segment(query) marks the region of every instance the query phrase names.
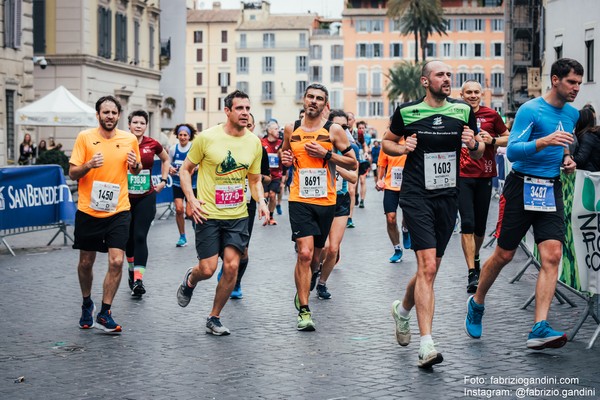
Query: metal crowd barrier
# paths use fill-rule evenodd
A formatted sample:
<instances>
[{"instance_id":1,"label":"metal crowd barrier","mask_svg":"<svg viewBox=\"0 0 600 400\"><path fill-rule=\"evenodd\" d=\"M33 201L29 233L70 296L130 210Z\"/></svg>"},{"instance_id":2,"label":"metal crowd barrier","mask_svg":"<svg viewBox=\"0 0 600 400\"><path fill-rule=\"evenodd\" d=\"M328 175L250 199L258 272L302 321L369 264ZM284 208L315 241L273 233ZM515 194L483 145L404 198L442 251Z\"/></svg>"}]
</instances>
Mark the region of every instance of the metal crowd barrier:
<instances>
[{"instance_id":1,"label":"metal crowd barrier","mask_svg":"<svg viewBox=\"0 0 600 400\"><path fill-rule=\"evenodd\" d=\"M8 242L7 243L6 237L29 233L47 230L57 229L57 231L52 238L47 244L46 246L51 245L61 232L63 235L64 246L68 244L67 238L72 242L74 241L67 231L67 225L62 221L57 223L41 226L22 227L0 230L0 242L3 243L12 255L13 256L17 256L13 250Z\"/></svg>"}]
</instances>

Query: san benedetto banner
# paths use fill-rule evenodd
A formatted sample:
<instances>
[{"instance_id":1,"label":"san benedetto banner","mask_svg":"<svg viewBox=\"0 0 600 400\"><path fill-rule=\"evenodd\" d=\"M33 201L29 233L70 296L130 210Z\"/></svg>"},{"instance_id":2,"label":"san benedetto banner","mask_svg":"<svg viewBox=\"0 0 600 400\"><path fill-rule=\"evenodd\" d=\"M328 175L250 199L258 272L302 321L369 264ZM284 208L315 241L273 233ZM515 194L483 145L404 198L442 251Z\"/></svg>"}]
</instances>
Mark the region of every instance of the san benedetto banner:
<instances>
[{"instance_id":1,"label":"san benedetto banner","mask_svg":"<svg viewBox=\"0 0 600 400\"><path fill-rule=\"evenodd\" d=\"M567 238L563 255L563 269L561 275L561 280L579 291L598 295L600 288L600 172L591 172L577 169L573 185L573 178L569 177L564 180L565 210L567 226Z\"/></svg>"}]
</instances>

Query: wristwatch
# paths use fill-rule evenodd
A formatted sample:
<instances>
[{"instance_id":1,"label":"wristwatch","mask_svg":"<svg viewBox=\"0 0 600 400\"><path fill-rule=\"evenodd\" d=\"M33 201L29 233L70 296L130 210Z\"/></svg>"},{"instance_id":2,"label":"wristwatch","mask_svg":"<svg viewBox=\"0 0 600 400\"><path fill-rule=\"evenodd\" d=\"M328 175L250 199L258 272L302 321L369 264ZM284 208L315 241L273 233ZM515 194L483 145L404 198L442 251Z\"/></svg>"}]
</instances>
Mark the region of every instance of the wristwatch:
<instances>
[{"instance_id":1,"label":"wristwatch","mask_svg":"<svg viewBox=\"0 0 600 400\"><path fill-rule=\"evenodd\" d=\"M324 157L325 160L330 160L332 156L332 151L330 150L329 149Z\"/></svg>"},{"instance_id":2,"label":"wristwatch","mask_svg":"<svg viewBox=\"0 0 600 400\"><path fill-rule=\"evenodd\" d=\"M164 178L160 178L160 182L164 182L166 185L168 182L168 180Z\"/></svg>"},{"instance_id":3,"label":"wristwatch","mask_svg":"<svg viewBox=\"0 0 600 400\"><path fill-rule=\"evenodd\" d=\"M478 150L479 146L479 142L477 140L476 143L474 147L472 148L468 148L469 151L474 151Z\"/></svg>"},{"instance_id":4,"label":"wristwatch","mask_svg":"<svg viewBox=\"0 0 600 400\"><path fill-rule=\"evenodd\" d=\"M491 144L494 145L496 144L496 138L492 138Z\"/></svg>"}]
</instances>

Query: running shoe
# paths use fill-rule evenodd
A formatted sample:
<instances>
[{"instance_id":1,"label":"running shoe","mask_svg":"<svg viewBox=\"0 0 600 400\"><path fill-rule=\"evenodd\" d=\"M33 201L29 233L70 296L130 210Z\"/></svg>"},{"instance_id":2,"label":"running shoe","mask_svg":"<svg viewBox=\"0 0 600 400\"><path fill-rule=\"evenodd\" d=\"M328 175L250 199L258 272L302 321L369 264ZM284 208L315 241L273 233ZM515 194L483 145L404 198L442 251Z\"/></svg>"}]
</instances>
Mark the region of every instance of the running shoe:
<instances>
[{"instance_id":1,"label":"running shoe","mask_svg":"<svg viewBox=\"0 0 600 400\"><path fill-rule=\"evenodd\" d=\"M331 298L331 294L329 293L325 284L321 284L319 283L316 287L317 296L321 299L329 299Z\"/></svg>"},{"instance_id":2,"label":"running shoe","mask_svg":"<svg viewBox=\"0 0 600 400\"><path fill-rule=\"evenodd\" d=\"M364 204L364 200L360 200L359 204L359 208L365 208Z\"/></svg>"},{"instance_id":3,"label":"running shoe","mask_svg":"<svg viewBox=\"0 0 600 400\"><path fill-rule=\"evenodd\" d=\"M478 271L474 270L469 270L468 277L467 293L475 293L477 289L478 285L479 275Z\"/></svg>"},{"instance_id":4,"label":"running shoe","mask_svg":"<svg viewBox=\"0 0 600 400\"><path fill-rule=\"evenodd\" d=\"M176 244L176 247L183 247L187 246L187 241L185 237L180 237Z\"/></svg>"},{"instance_id":5,"label":"running shoe","mask_svg":"<svg viewBox=\"0 0 600 400\"><path fill-rule=\"evenodd\" d=\"M269 218L268 224L272 226L277 225L277 223L275 219L271 218L270 220Z\"/></svg>"},{"instance_id":6,"label":"running shoe","mask_svg":"<svg viewBox=\"0 0 600 400\"><path fill-rule=\"evenodd\" d=\"M398 308L401 303L400 299L393 302L391 312L395 322L395 333L398 344L402 346L407 346L410 342L411 338L410 323L410 315L407 317L402 317L398 312Z\"/></svg>"},{"instance_id":7,"label":"running shoe","mask_svg":"<svg viewBox=\"0 0 600 400\"><path fill-rule=\"evenodd\" d=\"M442 354L436 350L433 342L428 342L420 347L419 354L419 360L418 364L419 368L429 368L436 364L442 363L443 359Z\"/></svg>"},{"instance_id":8,"label":"running shoe","mask_svg":"<svg viewBox=\"0 0 600 400\"><path fill-rule=\"evenodd\" d=\"M142 280L139 279L134 282L132 289L131 295L134 296L141 297L144 293L145 295L146 291Z\"/></svg>"},{"instance_id":9,"label":"running shoe","mask_svg":"<svg viewBox=\"0 0 600 400\"><path fill-rule=\"evenodd\" d=\"M321 271L319 267L319 270L316 271L312 273L310 288L310 291L314 290L315 286L316 286L317 280L320 275Z\"/></svg>"},{"instance_id":10,"label":"running shoe","mask_svg":"<svg viewBox=\"0 0 600 400\"><path fill-rule=\"evenodd\" d=\"M349 218L347 224L347 228L355 228L355 226L351 218Z\"/></svg>"},{"instance_id":11,"label":"running shoe","mask_svg":"<svg viewBox=\"0 0 600 400\"><path fill-rule=\"evenodd\" d=\"M187 271L182 282L179 287L177 291L177 298L178 304L182 307L186 307L189 303L191 299L193 292L194 288L190 288L187 283L188 282L188 278L194 268L190 267Z\"/></svg>"},{"instance_id":12,"label":"running shoe","mask_svg":"<svg viewBox=\"0 0 600 400\"><path fill-rule=\"evenodd\" d=\"M403 245L404 249L410 249L412 244L410 235L408 231L402 231Z\"/></svg>"},{"instance_id":13,"label":"running shoe","mask_svg":"<svg viewBox=\"0 0 600 400\"><path fill-rule=\"evenodd\" d=\"M214 316L207 318L206 327L206 333L212 334L218 336L222 336L229 335L230 333L229 329L223 326L219 318Z\"/></svg>"},{"instance_id":14,"label":"running shoe","mask_svg":"<svg viewBox=\"0 0 600 400\"><path fill-rule=\"evenodd\" d=\"M541 350L547 348L559 348L564 346L567 341L567 336L565 333L553 330L545 319L539 322L538 322L533 326L531 331L528 336L527 347L534 350Z\"/></svg>"},{"instance_id":15,"label":"running shoe","mask_svg":"<svg viewBox=\"0 0 600 400\"><path fill-rule=\"evenodd\" d=\"M471 295L467 301L467 313L464 326L467 334L472 338L477 339L481 337L482 331L482 318L484 314L485 307L474 302L474 295Z\"/></svg>"},{"instance_id":16,"label":"running shoe","mask_svg":"<svg viewBox=\"0 0 600 400\"><path fill-rule=\"evenodd\" d=\"M242 291L241 288L241 284L236 284L233 290L230 295L230 298L233 299L242 299L243 297Z\"/></svg>"},{"instance_id":17,"label":"running shoe","mask_svg":"<svg viewBox=\"0 0 600 400\"><path fill-rule=\"evenodd\" d=\"M277 204L279 205L276 205L276 211L278 215L282 215L282 210L281 205Z\"/></svg>"},{"instance_id":18,"label":"running shoe","mask_svg":"<svg viewBox=\"0 0 600 400\"><path fill-rule=\"evenodd\" d=\"M312 314L311 312L304 309L299 312L297 320L297 330L302 331L314 331L315 329L315 325L312 319Z\"/></svg>"},{"instance_id":19,"label":"running shoe","mask_svg":"<svg viewBox=\"0 0 600 400\"><path fill-rule=\"evenodd\" d=\"M94 319L93 314L95 313L96 309L94 303L92 302L90 306L86 308L83 304L82 307L82 313L80 318L79 325L80 329L90 329L94 327Z\"/></svg>"},{"instance_id":20,"label":"running shoe","mask_svg":"<svg viewBox=\"0 0 600 400\"><path fill-rule=\"evenodd\" d=\"M121 333L122 327L116 323L113 319L111 309L106 312L97 314L95 325L93 326L107 333L112 333L116 334Z\"/></svg>"},{"instance_id":21,"label":"running shoe","mask_svg":"<svg viewBox=\"0 0 600 400\"><path fill-rule=\"evenodd\" d=\"M392 263L396 263L401 261L403 254L403 250L401 249L396 249L392 257L390 257L389 262Z\"/></svg>"}]
</instances>

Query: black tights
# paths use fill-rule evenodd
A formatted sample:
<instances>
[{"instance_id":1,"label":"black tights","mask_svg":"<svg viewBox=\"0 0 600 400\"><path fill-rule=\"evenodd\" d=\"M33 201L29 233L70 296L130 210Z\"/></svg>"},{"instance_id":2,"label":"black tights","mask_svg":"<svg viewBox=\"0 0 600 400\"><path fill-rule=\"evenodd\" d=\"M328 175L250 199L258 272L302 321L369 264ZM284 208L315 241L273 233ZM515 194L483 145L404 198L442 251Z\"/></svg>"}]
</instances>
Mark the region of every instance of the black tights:
<instances>
[{"instance_id":1,"label":"black tights","mask_svg":"<svg viewBox=\"0 0 600 400\"><path fill-rule=\"evenodd\" d=\"M129 233L129 237L126 248L126 254L128 258L134 257L134 265L139 266L146 266L148 255L147 236L152 222L156 213L156 191L143 197L135 198L130 197L131 209L131 221Z\"/></svg>"}]
</instances>

